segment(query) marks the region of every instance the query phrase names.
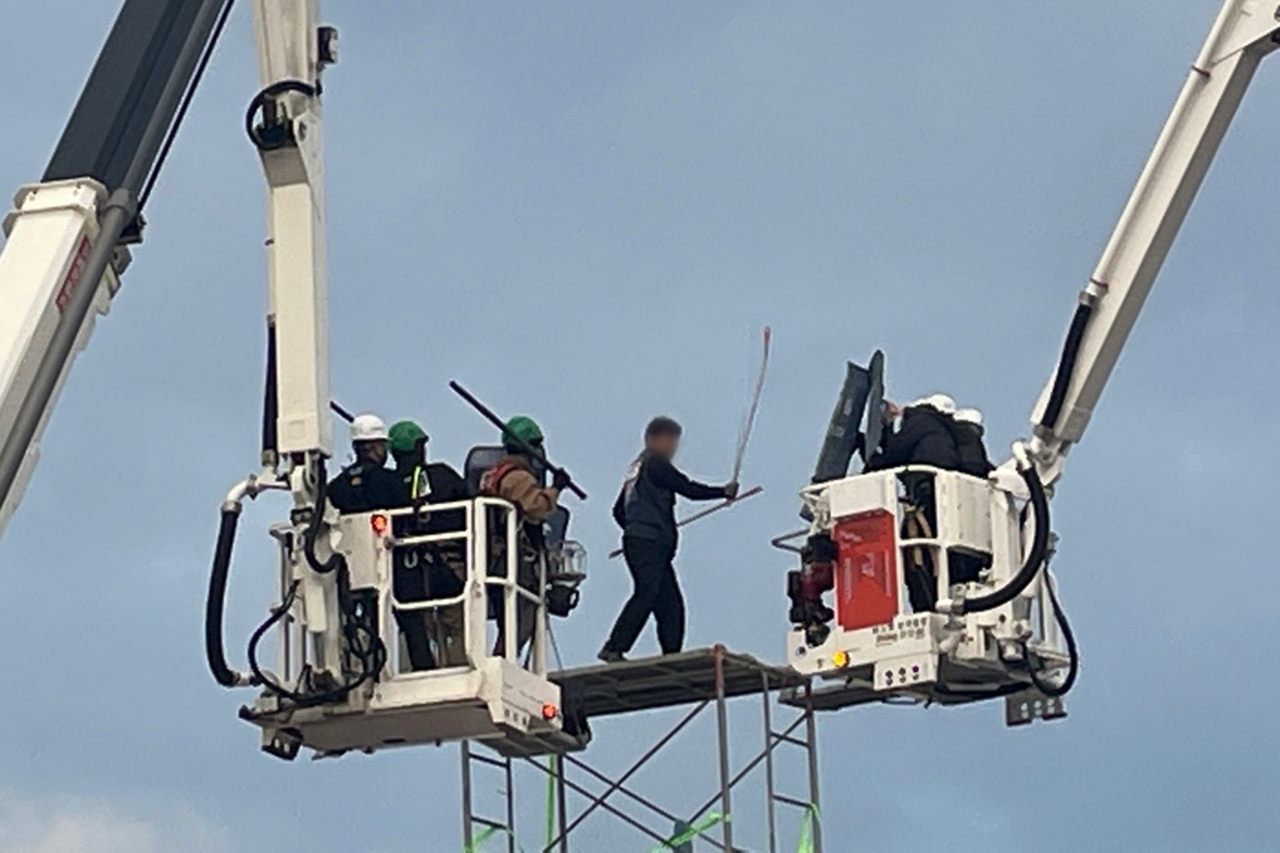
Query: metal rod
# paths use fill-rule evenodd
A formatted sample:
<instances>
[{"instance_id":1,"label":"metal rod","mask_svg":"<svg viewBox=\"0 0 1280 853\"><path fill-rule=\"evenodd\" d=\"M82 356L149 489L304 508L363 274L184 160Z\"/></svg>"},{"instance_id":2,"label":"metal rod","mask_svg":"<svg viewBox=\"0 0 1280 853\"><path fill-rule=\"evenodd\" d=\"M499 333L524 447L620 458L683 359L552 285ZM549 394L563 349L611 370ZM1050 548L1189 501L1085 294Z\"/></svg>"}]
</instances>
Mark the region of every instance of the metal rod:
<instances>
[{"instance_id":1,"label":"metal rod","mask_svg":"<svg viewBox=\"0 0 1280 853\"><path fill-rule=\"evenodd\" d=\"M544 451L526 442L509 432L504 422L490 409L456 381L450 381L449 387L470 404L484 417L501 430L504 442L511 441L524 452L537 460L550 471L568 477L567 473L564 469L549 462ZM571 480L565 486L581 499L586 500L588 495Z\"/></svg>"},{"instance_id":2,"label":"metal rod","mask_svg":"<svg viewBox=\"0 0 1280 853\"><path fill-rule=\"evenodd\" d=\"M721 792L720 793L723 820L722 824L724 849L730 853L734 850L733 843L728 721L724 670L724 646L717 645L714 651L716 704Z\"/></svg>"},{"instance_id":3,"label":"metal rod","mask_svg":"<svg viewBox=\"0 0 1280 853\"><path fill-rule=\"evenodd\" d=\"M748 409L736 451L731 477L731 482L737 482L740 476L759 405L765 381L769 363L771 332L770 327L766 326L763 332L763 345L762 360L757 379L754 385Z\"/></svg>"},{"instance_id":4,"label":"metal rod","mask_svg":"<svg viewBox=\"0 0 1280 853\"><path fill-rule=\"evenodd\" d=\"M508 841L508 853L517 853L517 847L515 837L515 795L512 762L509 757L504 760L507 829Z\"/></svg>"},{"instance_id":5,"label":"metal rod","mask_svg":"<svg viewBox=\"0 0 1280 853\"><path fill-rule=\"evenodd\" d=\"M578 826L598 807L607 807L605 800L625 784L627 780L637 772L659 751L675 737L707 707L711 700L704 700L693 709L674 727L648 750L620 777L600 796L587 795L593 804L576 817L562 833L562 838L567 837L570 832Z\"/></svg>"},{"instance_id":6,"label":"metal rod","mask_svg":"<svg viewBox=\"0 0 1280 853\"><path fill-rule=\"evenodd\" d=\"M812 805L806 801L785 795L779 794L775 794L774 799L778 802L795 807L809 813L812 811Z\"/></svg>"},{"instance_id":7,"label":"metal rod","mask_svg":"<svg viewBox=\"0 0 1280 853\"><path fill-rule=\"evenodd\" d=\"M764 488L758 485L743 492L731 500L727 500L699 511L681 520L676 526L683 527L754 496L761 494Z\"/></svg>"},{"instance_id":8,"label":"metal rod","mask_svg":"<svg viewBox=\"0 0 1280 853\"><path fill-rule=\"evenodd\" d=\"M619 785L616 789L617 793L628 797L637 803L649 809L659 816L673 822L681 822L682 818L623 785ZM568 759L575 765L597 780L606 784L611 784L612 780L604 774L579 760L572 758Z\"/></svg>"},{"instance_id":9,"label":"metal rod","mask_svg":"<svg viewBox=\"0 0 1280 853\"><path fill-rule=\"evenodd\" d=\"M169 126L162 144L154 158L154 165L139 195L139 213L144 209L153 191L178 135L180 129L188 113L234 7L234 0L220 0L222 7L213 29L205 41L204 48L194 70L189 84L184 92L182 100Z\"/></svg>"},{"instance_id":10,"label":"metal rod","mask_svg":"<svg viewBox=\"0 0 1280 853\"><path fill-rule=\"evenodd\" d=\"M692 515L677 522L676 527L680 528L762 493L764 486L756 486L738 495L734 500L727 500L697 512ZM615 559L623 554L623 549L616 549L608 555L610 559Z\"/></svg>"},{"instance_id":11,"label":"metal rod","mask_svg":"<svg viewBox=\"0 0 1280 853\"><path fill-rule=\"evenodd\" d=\"M766 814L769 853L777 853L775 804L775 781L773 757L774 747L770 701L771 696L767 671L761 671L762 687L762 706L764 727L766 790L767 795Z\"/></svg>"},{"instance_id":12,"label":"metal rod","mask_svg":"<svg viewBox=\"0 0 1280 853\"><path fill-rule=\"evenodd\" d=\"M471 759L469 741L463 740L461 744L463 832L464 849L472 851L474 841L472 828L473 818Z\"/></svg>"},{"instance_id":13,"label":"metal rod","mask_svg":"<svg viewBox=\"0 0 1280 853\"><path fill-rule=\"evenodd\" d=\"M762 750L735 775L729 782L729 787L734 788L740 782L762 762L766 755L766 751ZM699 809L693 813L695 818L705 813L715 805L716 800L720 798L719 792L701 805ZM805 718L801 714L786 731L791 732L805 722ZM781 742L783 736L775 734L774 738Z\"/></svg>"},{"instance_id":14,"label":"metal rod","mask_svg":"<svg viewBox=\"0 0 1280 853\"><path fill-rule=\"evenodd\" d=\"M789 544L790 540L805 536L810 532L809 528L805 528L797 531L781 535L771 540L771 546L777 549L799 554L803 553L803 548Z\"/></svg>"},{"instance_id":15,"label":"metal rod","mask_svg":"<svg viewBox=\"0 0 1280 853\"><path fill-rule=\"evenodd\" d=\"M354 423L355 415L339 403L335 401L331 400L329 405L332 412L336 414L339 418L348 423Z\"/></svg>"},{"instance_id":16,"label":"metal rod","mask_svg":"<svg viewBox=\"0 0 1280 853\"><path fill-rule=\"evenodd\" d=\"M569 853L568 835L566 831L567 823L566 771L565 764L565 756L562 752L557 758L557 800L559 841L560 853Z\"/></svg>"},{"instance_id":17,"label":"metal rod","mask_svg":"<svg viewBox=\"0 0 1280 853\"><path fill-rule=\"evenodd\" d=\"M634 818L605 802L590 791L575 782L566 779L565 784L567 788L589 800L593 801L593 807L598 806L661 844L665 844L669 837L657 833ZM550 772L547 768L530 758L523 758L530 765L545 773ZM544 853L552 850L556 844L560 844L567 836L567 832L559 839L555 839L551 844L544 848Z\"/></svg>"},{"instance_id":18,"label":"metal rod","mask_svg":"<svg viewBox=\"0 0 1280 853\"><path fill-rule=\"evenodd\" d=\"M808 763L811 807L813 811L812 817L813 835L813 853L823 853L820 802L819 777L816 722L812 699L812 683L806 683L805 688L806 701L803 718L806 724Z\"/></svg>"}]
</instances>

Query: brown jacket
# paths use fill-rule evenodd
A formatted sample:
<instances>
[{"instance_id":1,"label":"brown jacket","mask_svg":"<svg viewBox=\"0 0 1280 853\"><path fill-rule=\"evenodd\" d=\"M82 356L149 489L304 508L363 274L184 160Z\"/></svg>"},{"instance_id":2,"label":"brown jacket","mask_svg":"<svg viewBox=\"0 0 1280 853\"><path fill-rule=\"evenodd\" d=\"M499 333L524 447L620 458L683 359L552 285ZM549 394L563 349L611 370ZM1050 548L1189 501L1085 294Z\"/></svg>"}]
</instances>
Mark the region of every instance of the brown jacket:
<instances>
[{"instance_id":1,"label":"brown jacket","mask_svg":"<svg viewBox=\"0 0 1280 853\"><path fill-rule=\"evenodd\" d=\"M527 461L519 455L508 455L498 465L486 472L481 482L481 491L508 501L518 507L524 520L537 524L544 522L557 508L559 490L540 486Z\"/></svg>"}]
</instances>

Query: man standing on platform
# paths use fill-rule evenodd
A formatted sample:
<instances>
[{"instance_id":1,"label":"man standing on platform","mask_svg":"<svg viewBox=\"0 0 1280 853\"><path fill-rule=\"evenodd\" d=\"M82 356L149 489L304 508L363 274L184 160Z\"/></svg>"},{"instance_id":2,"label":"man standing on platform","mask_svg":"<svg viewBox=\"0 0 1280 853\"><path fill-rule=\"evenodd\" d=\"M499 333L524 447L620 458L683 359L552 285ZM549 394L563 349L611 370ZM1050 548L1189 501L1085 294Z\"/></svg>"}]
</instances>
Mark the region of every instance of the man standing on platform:
<instances>
[{"instance_id":1,"label":"man standing on platform","mask_svg":"<svg viewBox=\"0 0 1280 853\"><path fill-rule=\"evenodd\" d=\"M674 509L677 495L699 501L736 498L739 489L736 482L718 488L692 481L672 465L682 434L682 426L668 417L657 417L645 429L645 449L633 464L613 508L614 519L623 530L623 551L634 585L634 591L619 616L608 639L599 654L601 661L612 662L623 661L652 613L656 622L659 641L663 654L677 654L684 644L685 610L673 563L677 549L678 537Z\"/></svg>"}]
</instances>

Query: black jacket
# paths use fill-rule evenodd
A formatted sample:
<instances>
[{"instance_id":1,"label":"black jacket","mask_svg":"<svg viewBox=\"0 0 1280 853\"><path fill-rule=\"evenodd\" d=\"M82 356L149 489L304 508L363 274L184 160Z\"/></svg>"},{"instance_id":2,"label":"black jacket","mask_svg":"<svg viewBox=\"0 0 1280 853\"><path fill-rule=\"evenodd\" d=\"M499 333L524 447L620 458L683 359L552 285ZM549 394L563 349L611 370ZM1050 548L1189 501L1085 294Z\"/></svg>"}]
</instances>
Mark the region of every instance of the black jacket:
<instances>
[{"instance_id":1,"label":"black jacket","mask_svg":"<svg viewBox=\"0 0 1280 853\"><path fill-rule=\"evenodd\" d=\"M983 428L977 424L962 422L953 422L952 427L957 446L959 470L963 473L985 479L995 467L989 460L983 439Z\"/></svg>"},{"instance_id":2,"label":"black jacket","mask_svg":"<svg viewBox=\"0 0 1280 853\"><path fill-rule=\"evenodd\" d=\"M467 500L471 495L466 483L457 471L445 463L432 463L420 464L412 460L397 461L396 475L399 493L398 507L410 506L415 503L438 504ZM416 527L416 533L421 535L462 530L464 523L464 510L460 509L427 515Z\"/></svg>"},{"instance_id":3,"label":"black jacket","mask_svg":"<svg viewBox=\"0 0 1280 853\"><path fill-rule=\"evenodd\" d=\"M613 516L626 536L660 541L674 546L678 539L675 516L675 503L677 494L693 501L721 499L726 496L724 488L709 486L692 480L682 473L669 461L646 451L634 463L613 507Z\"/></svg>"},{"instance_id":4,"label":"black jacket","mask_svg":"<svg viewBox=\"0 0 1280 853\"><path fill-rule=\"evenodd\" d=\"M327 497L340 513L347 514L369 512L379 509L390 509L405 505L402 498L403 489L395 473L368 460L359 460L346 468L327 485Z\"/></svg>"},{"instance_id":5,"label":"black jacket","mask_svg":"<svg viewBox=\"0 0 1280 853\"><path fill-rule=\"evenodd\" d=\"M929 406L907 408L903 414L901 428L885 440L883 449L872 458L865 469L871 471L882 470L912 464L927 465L950 470L957 470L959 466L958 448L952 428L952 419Z\"/></svg>"}]
</instances>

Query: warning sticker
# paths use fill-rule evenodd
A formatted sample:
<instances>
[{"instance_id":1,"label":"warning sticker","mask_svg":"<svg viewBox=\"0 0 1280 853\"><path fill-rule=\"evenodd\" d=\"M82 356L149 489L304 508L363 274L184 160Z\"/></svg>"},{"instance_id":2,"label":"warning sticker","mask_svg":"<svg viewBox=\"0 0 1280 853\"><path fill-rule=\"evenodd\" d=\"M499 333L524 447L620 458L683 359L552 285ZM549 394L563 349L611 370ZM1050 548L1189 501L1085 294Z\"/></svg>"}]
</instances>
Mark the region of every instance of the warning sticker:
<instances>
[{"instance_id":1,"label":"warning sticker","mask_svg":"<svg viewBox=\"0 0 1280 853\"><path fill-rule=\"evenodd\" d=\"M91 249L91 243L85 235L81 240L79 247L55 298L55 303L60 313L65 313L66 308L80 283L85 273Z\"/></svg>"}]
</instances>

